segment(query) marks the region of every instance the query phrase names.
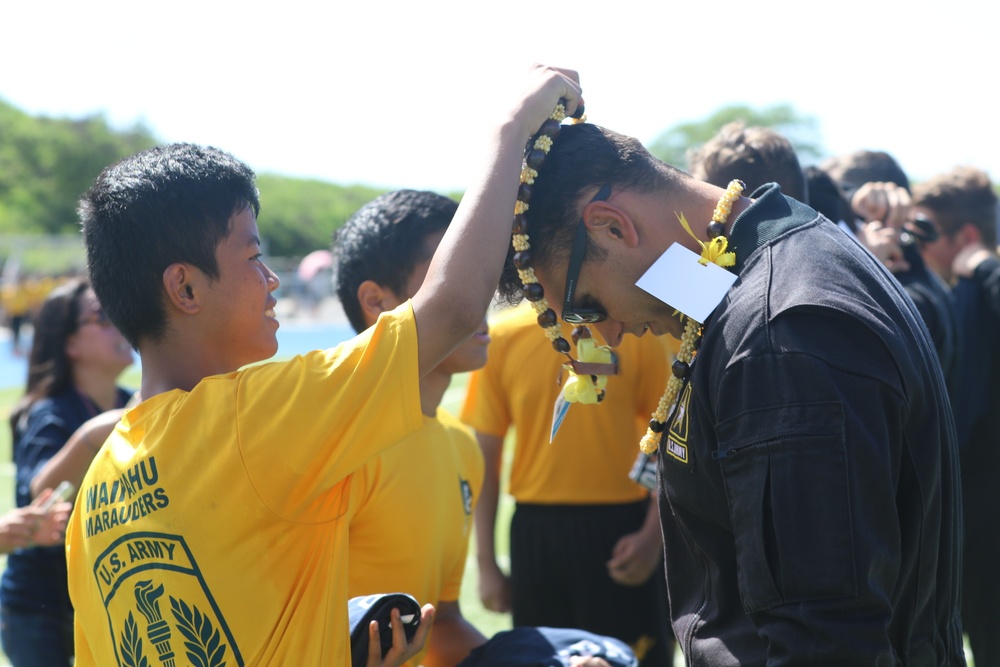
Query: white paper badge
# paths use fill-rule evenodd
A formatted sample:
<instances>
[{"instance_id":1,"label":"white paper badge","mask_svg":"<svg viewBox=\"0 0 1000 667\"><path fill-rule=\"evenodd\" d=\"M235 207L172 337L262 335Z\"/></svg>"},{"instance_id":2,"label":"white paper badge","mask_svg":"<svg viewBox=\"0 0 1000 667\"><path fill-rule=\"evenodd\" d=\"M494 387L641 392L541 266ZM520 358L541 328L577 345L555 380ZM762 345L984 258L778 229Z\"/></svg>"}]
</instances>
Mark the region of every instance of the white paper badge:
<instances>
[{"instance_id":1,"label":"white paper badge","mask_svg":"<svg viewBox=\"0 0 1000 667\"><path fill-rule=\"evenodd\" d=\"M678 243L673 243L653 264L636 283L638 287L699 323L703 323L721 301L736 279L736 275L712 263L705 265L699 263L700 256Z\"/></svg>"}]
</instances>

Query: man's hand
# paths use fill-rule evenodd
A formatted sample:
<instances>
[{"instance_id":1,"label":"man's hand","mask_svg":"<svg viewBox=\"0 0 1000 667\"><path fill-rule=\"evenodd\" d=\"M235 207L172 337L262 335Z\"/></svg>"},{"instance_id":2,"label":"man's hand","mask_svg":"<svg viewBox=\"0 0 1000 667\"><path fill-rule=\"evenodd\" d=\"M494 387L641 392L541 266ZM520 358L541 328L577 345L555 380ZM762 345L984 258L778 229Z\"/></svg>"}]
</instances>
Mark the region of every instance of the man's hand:
<instances>
[{"instance_id":1,"label":"man's hand","mask_svg":"<svg viewBox=\"0 0 1000 667\"><path fill-rule=\"evenodd\" d=\"M434 608L432 604L427 604L422 607L420 624L411 642L407 643L405 631L398 609L392 609L391 614L391 622L393 638L392 647L386 652L385 657L381 655L380 633L377 621L372 621L369 626L369 651L366 667L399 667L419 653L423 648L432 624L434 615Z\"/></svg>"},{"instance_id":2,"label":"man's hand","mask_svg":"<svg viewBox=\"0 0 1000 667\"><path fill-rule=\"evenodd\" d=\"M895 183L883 182L869 182L861 186L853 195L850 202L852 210L865 222L880 221L886 226L898 230L902 229L903 224L909 219L912 200L908 191Z\"/></svg>"},{"instance_id":3,"label":"man's hand","mask_svg":"<svg viewBox=\"0 0 1000 667\"><path fill-rule=\"evenodd\" d=\"M876 220L863 225L858 232L858 239L873 255L891 271L895 273L907 270L910 266L904 259L902 249L900 245L900 237L899 230Z\"/></svg>"},{"instance_id":4,"label":"man's hand","mask_svg":"<svg viewBox=\"0 0 1000 667\"><path fill-rule=\"evenodd\" d=\"M614 581L620 584L630 586L639 586L645 583L654 573L663 567L662 550L662 542L658 534L654 536L648 531L640 531L625 535L620 538L613 549L612 557L607 563L609 575Z\"/></svg>"},{"instance_id":5,"label":"man's hand","mask_svg":"<svg viewBox=\"0 0 1000 667\"><path fill-rule=\"evenodd\" d=\"M494 561L492 567L480 563L479 574L479 593L481 602L486 609L500 613L505 613L511 611L511 590L509 577L503 573Z\"/></svg>"}]
</instances>

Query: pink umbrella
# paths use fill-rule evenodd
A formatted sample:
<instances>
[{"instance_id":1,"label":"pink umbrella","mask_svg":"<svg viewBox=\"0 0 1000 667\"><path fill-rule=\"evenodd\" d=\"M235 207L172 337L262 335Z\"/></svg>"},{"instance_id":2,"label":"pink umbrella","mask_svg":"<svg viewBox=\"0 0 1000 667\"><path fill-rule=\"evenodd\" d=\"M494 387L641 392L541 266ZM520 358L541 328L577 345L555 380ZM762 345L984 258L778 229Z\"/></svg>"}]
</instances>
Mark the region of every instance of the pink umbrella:
<instances>
[{"instance_id":1,"label":"pink umbrella","mask_svg":"<svg viewBox=\"0 0 1000 667\"><path fill-rule=\"evenodd\" d=\"M322 270L332 267L333 259L332 254L329 250L321 249L308 253L300 262L297 269L297 273L300 279L304 281L309 281L318 273Z\"/></svg>"}]
</instances>

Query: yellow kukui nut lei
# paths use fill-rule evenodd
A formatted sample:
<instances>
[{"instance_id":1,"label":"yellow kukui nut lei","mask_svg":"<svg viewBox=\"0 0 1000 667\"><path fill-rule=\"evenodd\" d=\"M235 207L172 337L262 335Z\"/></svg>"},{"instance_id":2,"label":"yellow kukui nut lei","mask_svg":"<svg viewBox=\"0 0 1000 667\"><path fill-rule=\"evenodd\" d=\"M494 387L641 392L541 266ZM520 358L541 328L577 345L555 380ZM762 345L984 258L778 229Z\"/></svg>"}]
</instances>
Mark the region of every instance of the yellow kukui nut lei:
<instances>
[{"instance_id":1,"label":"yellow kukui nut lei","mask_svg":"<svg viewBox=\"0 0 1000 667\"><path fill-rule=\"evenodd\" d=\"M532 185L544 160L558 135L561 122L566 119L565 104L561 101L556 107L550 117L542 126L526 153L520 177L520 185L514 211L515 215L512 238L512 245L515 252L513 260L522 284L522 292L535 311L539 325L543 328L546 336L557 351L568 356L571 362L563 367L570 372L563 396L568 402L595 403L603 399L607 380L607 375L583 373L577 373L577 368L587 368L576 364L595 364L613 367L614 360L610 347L597 345L586 327L577 327L573 334L577 349L577 360L570 355L570 343L563 337L556 313L550 308L543 291L530 265L532 260L526 219L524 215L529 209ZM572 123L585 122L582 106L577 111L578 118L571 118Z\"/></svg>"},{"instance_id":2,"label":"yellow kukui nut lei","mask_svg":"<svg viewBox=\"0 0 1000 667\"><path fill-rule=\"evenodd\" d=\"M682 335L680 348L672 368L672 374L668 381L666 388L653 414L646 433L640 443L640 450L647 455L655 452L669 414L676 402L690 369L702 331L702 325L685 315L685 329ZM678 218L685 230L698 241L702 248L700 263L706 265L710 262L723 267L735 266L736 253L728 251L728 241L724 234L724 226L729 217L733 205L741 196L745 186L740 180L732 180L715 208L708 232L711 240L707 243L701 242L693 233L684 215L678 213Z\"/></svg>"}]
</instances>

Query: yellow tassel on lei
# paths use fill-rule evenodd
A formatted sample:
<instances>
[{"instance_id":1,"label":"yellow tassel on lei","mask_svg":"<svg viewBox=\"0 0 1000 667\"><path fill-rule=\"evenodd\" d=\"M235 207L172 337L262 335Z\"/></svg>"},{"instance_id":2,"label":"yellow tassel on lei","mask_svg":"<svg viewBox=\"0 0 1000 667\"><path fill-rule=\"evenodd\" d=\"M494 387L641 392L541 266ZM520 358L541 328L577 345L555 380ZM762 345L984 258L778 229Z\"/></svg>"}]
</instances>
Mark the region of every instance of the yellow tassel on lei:
<instances>
[{"instance_id":1,"label":"yellow tassel on lei","mask_svg":"<svg viewBox=\"0 0 1000 667\"><path fill-rule=\"evenodd\" d=\"M735 265L736 259L735 253L727 251L728 247L728 242L726 236L719 236L712 239L707 243L701 241L692 231L688 222L683 213L676 213L681 224L690 236L696 240L702 248L701 257L698 263L705 265L712 263L722 267L731 267Z\"/></svg>"},{"instance_id":2,"label":"yellow tassel on lei","mask_svg":"<svg viewBox=\"0 0 1000 667\"><path fill-rule=\"evenodd\" d=\"M570 365L566 364L562 367L570 372L565 386L563 396L568 403L594 404L599 402L607 385L608 380L606 375L580 375L574 372ZM578 362L607 364L612 363L612 352L608 346L599 346L593 338L582 338L576 342L577 352L577 358Z\"/></svg>"}]
</instances>

